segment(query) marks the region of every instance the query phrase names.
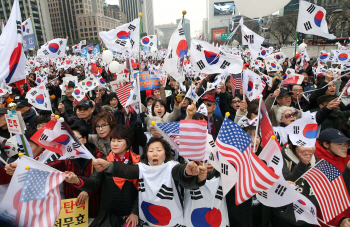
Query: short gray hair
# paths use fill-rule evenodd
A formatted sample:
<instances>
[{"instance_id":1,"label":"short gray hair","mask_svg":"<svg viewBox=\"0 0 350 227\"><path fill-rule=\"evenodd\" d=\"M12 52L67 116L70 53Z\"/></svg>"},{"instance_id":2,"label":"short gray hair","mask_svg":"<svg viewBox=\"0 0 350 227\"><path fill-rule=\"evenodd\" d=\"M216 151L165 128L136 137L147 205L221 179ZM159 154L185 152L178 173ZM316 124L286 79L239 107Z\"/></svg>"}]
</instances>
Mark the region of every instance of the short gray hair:
<instances>
[{"instance_id":1,"label":"short gray hair","mask_svg":"<svg viewBox=\"0 0 350 227\"><path fill-rule=\"evenodd\" d=\"M279 124L280 124L282 116L283 115L285 111L289 110L293 112L296 112L296 109L293 107L286 106L282 106L278 108L277 111L276 116L276 120L278 123Z\"/></svg>"}]
</instances>

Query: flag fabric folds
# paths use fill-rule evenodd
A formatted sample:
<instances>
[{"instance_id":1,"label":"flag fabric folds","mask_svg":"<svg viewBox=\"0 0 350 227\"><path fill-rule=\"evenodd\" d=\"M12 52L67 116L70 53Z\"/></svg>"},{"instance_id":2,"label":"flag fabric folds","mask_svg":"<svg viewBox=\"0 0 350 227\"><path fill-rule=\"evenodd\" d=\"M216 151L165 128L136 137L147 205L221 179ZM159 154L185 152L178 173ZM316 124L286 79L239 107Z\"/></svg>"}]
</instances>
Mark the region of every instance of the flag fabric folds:
<instances>
[{"instance_id":1,"label":"flag fabric folds","mask_svg":"<svg viewBox=\"0 0 350 227\"><path fill-rule=\"evenodd\" d=\"M251 146L252 138L240 127L235 123L226 117L219 132L216 142L218 148L218 152L230 163L234 165L238 174L238 180L236 186L236 204L238 205L260 192L268 189L278 180L279 176L277 175L270 169L252 152Z\"/></svg>"},{"instance_id":2,"label":"flag fabric folds","mask_svg":"<svg viewBox=\"0 0 350 227\"><path fill-rule=\"evenodd\" d=\"M315 166L305 173L302 177L307 180L314 192L318 201L325 223L330 221L345 210L350 207L350 198L340 171L334 166L325 160L323 159L315 165Z\"/></svg>"},{"instance_id":3,"label":"flag fabric folds","mask_svg":"<svg viewBox=\"0 0 350 227\"><path fill-rule=\"evenodd\" d=\"M44 148L56 153L61 154L60 160L69 159L83 158L88 159L93 159L92 154L88 151L84 150L70 135L65 129L60 120L51 120L42 128L37 131L30 139L31 140L39 145Z\"/></svg>"},{"instance_id":4,"label":"flag fabric folds","mask_svg":"<svg viewBox=\"0 0 350 227\"><path fill-rule=\"evenodd\" d=\"M6 80L6 83L9 84L20 80L25 79L25 73L24 75L26 60L22 46L23 39L22 32L22 27L21 29L22 22L20 8L18 0L14 0L11 14L8 20L6 25L2 31L0 38L0 54L1 58L0 65L0 81Z\"/></svg>"},{"instance_id":5,"label":"flag fabric folds","mask_svg":"<svg viewBox=\"0 0 350 227\"><path fill-rule=\"evenodd\" d=\"M57 185L65 179L65 174L60 172L55 169L26 156L19 158L18 164L4 197L7 198L1 201L0 208L0 217L13 223L17 226L44 226L53 227L60 211L61 206L60 197L60 192L58 188L53 186ZM28 165L30 169L39 169L42 171L47 171L51 173L55 173L52 178L52 189L49 191L45 184L45 196L44 200L34 200L26 202L20 202L21 196L29 171L25 169ZM35 204L35 210L32 206L27 209L27 203ZM50 182L50 179L46 178L45 183ZM50 201L49 203L43 201Z\"/></svg>"},{"instance_id":6,"label":"flag fabric folds","mask_svg":"<svg viewBox=\"0 0 350 227\"><path fill-rule=\"evenodd\" d=\"M207 140L207 123L203 121L191 120L181 120L179 128L179 138L180 142L179 147L179 154L182 156L195 161L203 161L205 157L205 153Z\"/></svg>"},{"instance_id":7,"label":"flag fabric folds","mask_svg":"<svg viewBox=\"0 0 350 227\"><path fill-rule=\"evenodd\" d=\"M330 39L334 39L337 37L333 35L328 33L328 26L326 20L326 11L324 8L308 2L301 0L299 4L299 12L297 26L296 31L305 34L310 34L324 37Z\"/></svg>"},{"instance_id":8,"label":"flag fabric folds","mask_svg":"<svg viewBox=\"0 0 350 227\"><path fill-rule=\"evenodd\" d=\"M55 58L58 57L64 57L65 53L66 46L67 42L67 39L57 38L55 39L54 39L41 46L42 47L38 50L37 57Z\"/></svg>"},{"instance_id":9,"label":"flag fabric folds","mask_svg":"<svg viewBox=\"0 0 350 227\"><path fill-rule=\"evenodd\" d=\"M31 88L29 92L27 92L26 97L26 98L31 105L39 109L44 110L52 110L50 98L48 90L47 91L44 83L42 83L35 87Z\"/></svg>"},{"instance_id":10,"label":"flag fabric folds","mask_svg":"<svg viewBox=\"0 0 350 227\"><path fill-rule=\"evenodd\" d=\"M131 90L132 88L132 83L130 82L125 85L117 89L116 92L118 99L122 106L125 107Z\"/></svg>"},{"instance_id":11,"label":"flag fabric folds","mask_svg":"<svg viewBox=\"0 0 350 227\"><path fill-rule=\"evenodd\" d=\"M33 26L32 23L31 18L28 18L27 20L22 23L22 27L23 41L23 49L24 51L29 49L30 48L37 46L35 35L33 30Z\"/></svg>"}]
</instances>

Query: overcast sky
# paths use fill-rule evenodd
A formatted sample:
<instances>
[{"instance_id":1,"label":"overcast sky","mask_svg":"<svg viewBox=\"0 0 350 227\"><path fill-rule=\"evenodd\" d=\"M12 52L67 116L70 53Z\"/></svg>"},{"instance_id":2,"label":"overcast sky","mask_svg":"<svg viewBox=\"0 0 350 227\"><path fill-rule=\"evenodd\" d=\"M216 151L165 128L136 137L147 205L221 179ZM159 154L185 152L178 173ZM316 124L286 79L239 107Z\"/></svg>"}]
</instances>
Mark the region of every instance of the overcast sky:
<instances>
[{"instance_id":1,"label":"overcast sky","mask_svg":"<svg viewBox=\"0 0 350 227\"><path fill-rule=\"evenodd\" d=\"M156 25L171 23L176 23L176 19L182 18L182 11L185 10L187 11L185 18L190 20L191 32L191 37L196 36L198 32L202 30L202 21L206 16L206 1L202 0L153 0L154 22L155 26ZM119 0L107 0L106 3L115 5L119 4Z\"/></svg>"}]
</instances>

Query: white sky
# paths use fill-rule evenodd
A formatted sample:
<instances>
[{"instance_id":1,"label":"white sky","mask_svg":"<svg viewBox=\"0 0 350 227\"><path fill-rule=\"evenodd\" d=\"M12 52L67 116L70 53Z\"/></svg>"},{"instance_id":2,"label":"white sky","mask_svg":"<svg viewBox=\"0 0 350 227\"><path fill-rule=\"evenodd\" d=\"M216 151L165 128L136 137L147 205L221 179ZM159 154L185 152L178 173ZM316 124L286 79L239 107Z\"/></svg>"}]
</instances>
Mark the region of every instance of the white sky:
<instances>
[{"instance_id":1,"label":"white sky","mask_svg":"<svg viewBox=\"0 0 350 227\"><path fill-rule=\"evenodd\" d=\"M175 24L177 19L182 18L182 11L185 10L187 11L185 18L190 20L191 32L191 37L197 36L197 32L202 31L202 21L206 16L206 1L202 0L153 0L154 25L167 24L171 22ZM106 0L107 4L119 5L119 0Z\"/></svg>"}]
</instances>

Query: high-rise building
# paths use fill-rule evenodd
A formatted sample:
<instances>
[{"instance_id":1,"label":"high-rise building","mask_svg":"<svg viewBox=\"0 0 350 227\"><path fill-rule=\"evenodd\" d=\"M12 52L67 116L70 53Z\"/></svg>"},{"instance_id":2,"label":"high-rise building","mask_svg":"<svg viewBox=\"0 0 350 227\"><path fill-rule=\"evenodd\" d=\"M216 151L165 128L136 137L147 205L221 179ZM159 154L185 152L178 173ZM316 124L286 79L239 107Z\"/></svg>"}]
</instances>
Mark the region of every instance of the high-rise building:
<instances>
[{"instance_id":1,"label":"high-rise building","mask_svg":"<svg viewBox=\"0 0 350 227\"><path fill-rule=\"evenodd\" d=\"M120 21L114 18L109 17L104 15L103 4L103 0L47 0L48 2L54 37L57 38L63 38L67 36L71 39L67 42L70 46L79 40L87 39L99 40L100 38L98 33L101 31L107 31L121 25Z\"/></svg>"},{"instance_id":2,"label":"high-rise building","mask_svg":"<svg viewBox=\"0 0 350 227\"><path fill-rule=\"evenodd\" d=\"M130 22L139 17L139 13L141 12L143 14L142 19L142 32L144 32L148 34L148 35L152 35L155 33L154 24L153 4L153 0L120 0L120 3L121 11L125 13L127 22Z\"/></svg>"},{"instance_id":3,"label":"high-rise building","mask_svg":"<svg viewBox=\"0 0 350 227\"><path fill-rule=\"evenodd\" d=\"M104 10L104 15L108 17L115 18L113 19L118 19L121 23L122 24L128 23L127 22L125 13L121 11L119 5L112 5L104 4L103 8Z\"/></svg>"},{"instance_id":4,"label":"high-rise building","mask_svg":"<svg viewBox=\"0 0 350 227\"><path fill-rule=\"evenodd\" d=\"M35 32L39 45L41 45L52 39L53 39L52 25L50 20L46 19L50 17L49 10L47 3L47 0L38 0L34 1L24 0L19 0L21 15L23 22L31 16L32 16L33 25L35 29ZM11 10L14 2L14 0L0 0L0 14L6 22L9 19Z\"/></svg>"},{"instance_id":5,"label":"high-rise building","mask_svg":"<svg viewBox=\"0 0 350 227\"><path fill-rule=\"evenodd\" d=\"M155 28L156 30L160 30L162 31L164 36L163 35L163 40L161 44L162 47L166 47L167 49L171 36L176 29L177 29L178 25L176 24L171 23L171 24L156 25Z\"/></svg>"},{"instance_id":6,"label":"high-rise building","mask_svg":"<svg viewBox=\"0 0 350 227\"><path fill-rule=\"evenodd\" d=\"M191 43L191 33L190 24L190 20L186 19L184 19L183 26L183 27L185 34L186 40L188 44L188 47L190 47ZM178 24L182 21L181 19L177 19L176 22L176 24Z\"/></svg>"}]
</instances>

